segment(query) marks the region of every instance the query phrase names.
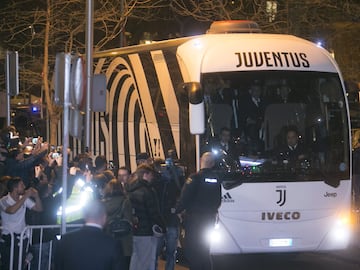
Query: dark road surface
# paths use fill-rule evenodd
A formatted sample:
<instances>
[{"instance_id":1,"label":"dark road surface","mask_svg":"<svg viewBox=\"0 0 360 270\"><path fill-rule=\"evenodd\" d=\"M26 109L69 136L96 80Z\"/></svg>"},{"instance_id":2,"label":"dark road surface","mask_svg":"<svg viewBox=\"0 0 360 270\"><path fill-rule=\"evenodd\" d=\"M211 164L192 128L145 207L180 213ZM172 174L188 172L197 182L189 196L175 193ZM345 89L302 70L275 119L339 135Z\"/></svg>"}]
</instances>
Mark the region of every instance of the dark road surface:
<instances>
[{"instance_id":1,"label":"dark road surface","mask_svg":"<svg viewBox=\"0 0 360 270\"><path fill-rule=\"evenodd\" d=\"M350 258L344 257L337 254L307 253L301 253L299 254L275 254L257 255L227 256L214 258L214 270L235 270L239 269L264 270L264 269L269 270L273 269L280 270L309 270L313 269L319 270L323 269L330 270L351 270L360 269L360 258Z\"/></svg>"},{"instance_id":2,"label":"dark road surface","mask_svg":"<svg viewBox=\"0 0 360 270\"><path fill-rule=\"evenodd\" d=\"M360 247L352 247L345 251L340 251L329 253L308 253L286 254L256 254L246 255L224 256L213 257L213 270L240 270L244 269L249 270L313 270L360 270ZM181 265L177 265L176 270L186 270L187 268ZM159 270L163 270L164 268L163 263L160 263Z\"/></svg>"}]
</instances>

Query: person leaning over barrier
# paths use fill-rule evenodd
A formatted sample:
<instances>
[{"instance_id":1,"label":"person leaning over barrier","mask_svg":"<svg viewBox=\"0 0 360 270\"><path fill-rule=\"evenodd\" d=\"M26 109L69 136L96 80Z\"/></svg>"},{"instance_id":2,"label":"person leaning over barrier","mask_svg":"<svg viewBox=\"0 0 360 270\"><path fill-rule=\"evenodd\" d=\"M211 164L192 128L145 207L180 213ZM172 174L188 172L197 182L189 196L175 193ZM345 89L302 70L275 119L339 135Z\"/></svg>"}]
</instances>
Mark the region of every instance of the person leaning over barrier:
<instances>
[{"instance_id":1,"label":"person leaning over barrier","mask_svg":"<svg viewBox=\"0 0 360 270\"><path fill-rule=\"evenodd\" d=\"M3 230L2 233L2 238L3 242L1 246L2 269L9 269L11 246L11 234L13 234L15 242L14 245L14 260L13 258L14 265L13 269L17 269L19 252L18 245L20 235L26 226L25 219L26 208L36 211L43 211L42 204L37 191L33 187L25 190L25 186L21 178L17 177L10 178L7 183L8 194L0 199L0 204L2 223ZM26 247L25 243L22 247Z\"/></svg>"}]
</instances>

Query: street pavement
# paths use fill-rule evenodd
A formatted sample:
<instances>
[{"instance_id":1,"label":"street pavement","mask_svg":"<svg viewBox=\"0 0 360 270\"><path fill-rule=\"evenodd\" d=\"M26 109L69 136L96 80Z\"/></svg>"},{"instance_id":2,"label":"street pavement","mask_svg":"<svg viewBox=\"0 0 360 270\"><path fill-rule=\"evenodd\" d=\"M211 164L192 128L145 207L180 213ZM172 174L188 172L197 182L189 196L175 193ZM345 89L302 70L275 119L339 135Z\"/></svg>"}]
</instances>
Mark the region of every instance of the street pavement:
<instances>
[{"instance_id":1,"label":"street pavement","mask_svg":"<svg viewBox=\"0 0 360 270\"><path fill-rule=\"evenodd\" d=\"M339 251L316 253L318 252L312 252L288 254L284 253L265 254L244 254L228 256L218 256L213 258L213 270L236 270L240 269L263 270L305 270L360 270L360 247L356 245L353 245L346 250ZM165 270L165 263L163 260L159 260L159 266L158 270ZM177 264L175 270L188 270L188 268L180 264Z\"/></svg>"},{"instance_id":2,"label":"street pavement","mask_svg":"<svg viewBox=\"0 0 360 270\"><path fill-rule=\"evenodd\" d=\"M163 260L159 260L158 269L159 270L164 270L165 268L165 262ZM177 264L175 268L175 270L187 270L189 269L179 264Z\"/></svg>"}]
</instances>

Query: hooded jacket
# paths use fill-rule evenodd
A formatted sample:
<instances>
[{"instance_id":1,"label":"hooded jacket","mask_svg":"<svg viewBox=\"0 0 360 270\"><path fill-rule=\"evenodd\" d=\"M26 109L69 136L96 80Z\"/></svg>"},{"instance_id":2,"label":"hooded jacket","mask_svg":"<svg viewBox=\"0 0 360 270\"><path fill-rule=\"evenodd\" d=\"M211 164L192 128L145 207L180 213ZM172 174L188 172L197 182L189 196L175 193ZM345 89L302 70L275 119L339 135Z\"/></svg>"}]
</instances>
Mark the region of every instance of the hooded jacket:
<instances>
[{"instance_id":1,"label":"hooded jacket","mask_svg":"<svg viewBox=\"0 0 360 270\"><path fill-rule=\"evenodd\" d=\"M103 201L104 205L105 205L108 218L107 217L108 222L118 216L129 221L131 224L132 220L132 209L131 204L128 198L124 195L115 195L110 197L106 197ZM132 252L132 233L122 237L120 240L122 251L124 256L131 256ZM105 225L105 232L108 228Z\"/></svg>"},{"instance_id":2,"label":"hooded jacket","mask_svg":"<svg viewBox=\"0 0 360 270\"><path fill-rule=\"evenodd\" d=\"M152 236L153 232L152 228L155 224L159 225L165 232L165 224L163 218L160 213L158 200L157 195L155 190L150 183L142 179L138 179L128 185L127 189L129 198L131 202L133 209L133 219L134 229L133 234L136 236Z\"/></svg>"}]
</instances>

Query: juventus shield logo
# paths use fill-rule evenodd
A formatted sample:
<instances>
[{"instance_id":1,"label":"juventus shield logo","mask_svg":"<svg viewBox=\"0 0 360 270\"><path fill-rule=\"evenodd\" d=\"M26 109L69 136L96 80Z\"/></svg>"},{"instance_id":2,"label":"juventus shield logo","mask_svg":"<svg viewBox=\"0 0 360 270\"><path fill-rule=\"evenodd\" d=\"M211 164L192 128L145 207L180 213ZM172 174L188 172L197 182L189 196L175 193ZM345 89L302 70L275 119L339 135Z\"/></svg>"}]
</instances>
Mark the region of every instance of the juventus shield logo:
<instances>
[{"instance_id":1,"label":"juventus shield logo","mask_svg":"<svg viewBox=\"0 0 360 270\"><path fill-rule=\"evenodd\" d=\"M286 189L276 189L276 192L279 194L278 201L276 202L279 206L283 206L285 204L286 200Z\"/></svg>"}]
</instances>

